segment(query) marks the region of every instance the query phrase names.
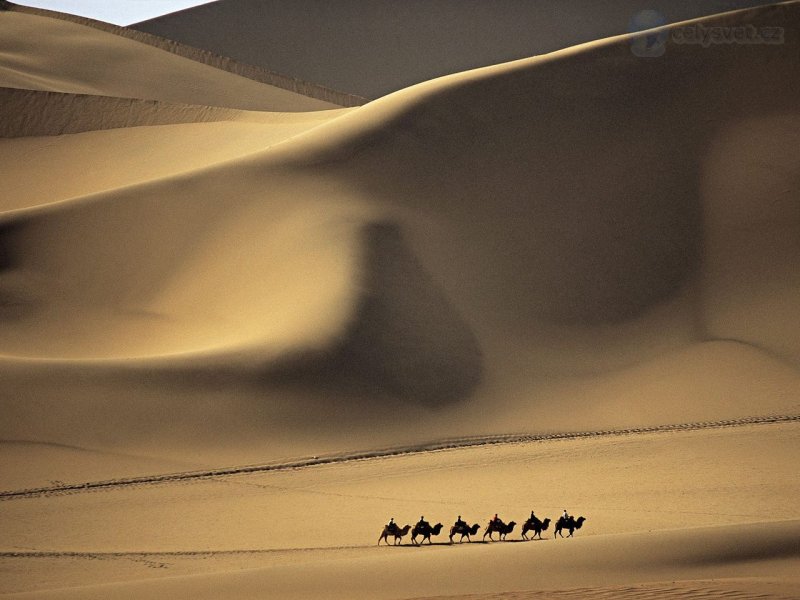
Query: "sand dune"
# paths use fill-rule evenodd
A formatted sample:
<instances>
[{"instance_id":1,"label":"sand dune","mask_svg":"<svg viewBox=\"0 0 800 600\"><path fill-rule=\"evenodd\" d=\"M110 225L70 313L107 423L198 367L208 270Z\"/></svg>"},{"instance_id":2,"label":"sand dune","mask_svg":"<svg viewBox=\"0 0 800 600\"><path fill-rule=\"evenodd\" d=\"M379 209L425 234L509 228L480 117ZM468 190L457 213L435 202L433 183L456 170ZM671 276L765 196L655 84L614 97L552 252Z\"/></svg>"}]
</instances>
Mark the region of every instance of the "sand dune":
<instances>
[{"instance_id":1,"label":"sand dune","mask_svg":"<svg viewBox=\"0 0 800 600\"><path fill-rule=\"evenodd\" d=\"M108 191L229 161L264 149L317 126L341 114L336 110L305 113L272 113L158 104L152 114L154 122L138 120L144 116L135 110L124 109L125 123L110 123L104 118L98 119L95 102L103 98L95 96L73 97L63 99L58 110L51 111L50 101L14 104L44 109L42 113L34 112L36 123L19 123L27 139L0 139L0 160L5 166L1 174L4 194L0 199L0 211L10 211L64 201L102 191ZM76 177L70 158L78 155L90 168L91 177ZM63 127L74 128L84 115L86 130L77 135L55 135ZM50 132L45 135L28 135L40 127ZM115 104L125 99L107 99ZM162 116L167 124L158 124ZM52 117L56 122L42 122ZM181 123L183 115L188 122Z\"/></svg>"},{"instance_id":2,"label":"sand dune","mask_svg":"<svg viewBox=\"0 0 800 600\"><path fill-rule=\"evenodd\" d=\"M328 395L332 372L340 372L354 389L339 389L338 398L376 397L427 403L471 397L493 403L508 390L534 398L571 373L602 374L661 356L709 338L736 338L720 328L707 332L717 310L707 276L709 244L729 226L714 228L714 174L703 168L709 144L757 115L778 114L792 123L797 94L785 72L796 67L796 40L789 35L786 45L703 47L672 44L668 60L649 62L632 55L624 38L434 81L388 97L267 150L240 159L77 198L69 203L15 211L4 216L6 263L3 287L9 319L0 351L8 357L68 360L146 359L149 369L186 362L246 371L260 394ZM772 340L744 339L791 363L795 322L776 313ZM796 3L717 18L713 23L784 23L796 18ZM788 200L760 209L761 239L770 240L772 230L790 227L782 211ZM775 153L790 155L796 129L781 127L781 137L771 137ZM761 275L793 298L779 265ZM480 109L499 94L505 99L502 108ZM779 176L790 182L797 167L788 162ZM736 84L738 95L721 104L723 91ZM711 91L700 83L714 72L718 86ZM777 83L764 89L755 73ZM726 304L735 306L737 294L726 293Z\"/></svg>"},{"instance_id":3,"label":"sand dune","mask_svg":"<svg viewBox=\"0 0 800 600\"><path fill-rule=\"evenodd\" d=\"M3 58L0 68L0 86L5 87L69 93L99 95L258 110L304 111L339 107L333 104L213 68L199 62L117 35L69 21L0 8L0 21L4 34L0 43L0 54ZM104 56L105 60L95 60L99 56Z\"/></svg>"},{"instance_id":4,"label":"sand dune","mask_svg":"<svg viewBox=\"0 0 800 600\"><path fill-rule=\"evenodd\" d=\"M29 12L0 11L2 101L22 116L4 121L0 152L0 408L0 490L86 481L360 452L466 436L629 429L704 421L736 421L736 429L483 446L231 477L5 499L0 504L0 567L10 574L3 592L30 592L47 597L256 597L268 589L287 597L421 597L496 593L637 594L675 593L742 594L777 581L776 596L797 594L796 421L745 427L745 417L800 414L798 237L800 1L704 18L703 27L782 27L782 44L686 44L666 35L664 57L642 59L630 50L642 37L623 36L420 83L351 110L316 110L331 107L100 28ZM375 528L393 513L405 522L422 511L444 521L463 510L482 520L497 510L524 515L532 506L552 514L568 508L590 514L592 525L568 542L374 550Z\"/></svg>"},{"instance_id":5,"label":"sand dune","mask_svg":"<svg viewBox=\"0 0 800 600\"><path fill-rule=\"evenodd\" d=\"M296 0L290 3L273 0L220 0L135 24L133 28L217 52L248 64L257 65L372 99L436 77L555 51L569 46L655 26L770 3L766 0L705 0L701 2L662 0L618 0L600 5L592 0L494 0L491 4L475 0L412 0L384 3L367 0L339 0L334 8L319 0Z\"/></svg>"},{"instance_id":6,"label":"sand dune","mask_svg":"<svg viewBox=\"0 0 800 600\"><path fill-rule=\"evenodd\" d=\"M741 578L781 578L796 593L798 582L793 573L798 556L796 495L799 483L790 460L774 461L774 457L796 454L798 429L795 423L556 441L459 449L186 482L137 486L6 501L2 505L7 521L3 552L18 551L18 558L7 556L10 568L31 568L28 578L39 590L104 581L118 583L36 595L42 597L219 597L258 597L266 589L278 596L308 598L327 588L325 596L406 598L513 590L557 590L663 581L670 590L697 579L727 580L734 590ZM421 513L433 522L446 522L460 513L469 521L482 523L497 510L508 520L527 516L533 507L542 519L561 511L564 503L589 518L574 540L552 540L552 527L541 542L380 548L374 546L387 511L402 523L415 521ZM9 579L3 591L24 591ZM680 494L665 493L667 480ZM34 519L39 525L33 530L24 525Z\"/></svg>"},{"instance_id":7,"label":"sand dune","mask_svg":"<svg viewBox=\"0 0 800 600\"><path fill-rule=\"evenodd\" d=\"M123 472L133 476L156 472L168 472L197 466L190 463L172 461L152 457L131 455L64 445L20 440L0 440L0 449L4 458L0 464L0 480L5 488L28 488L43 485L57 485L66 483L62 477L73 477L81 481L101 479L106 475L118 475ZM64 462L70 464L69 474L63 467Z\"/></svg>"},{"instance_id":8,"label":"sand dune","mask_svg":"<svg viewBox=\"0 0 800 600\"><path fill-rule=\"evenodd\" d=\"M301 122L321 122L339 115L344 109L331 109L323 111L290 113L253 111L216 107L83 94L71 94L9 88L0 88L0 107L6 116L0 125L0 138L42 137L111 129L174 124L214 122L225 121L286 124Z\"/></svg>"},{"instance_id":9,"label":"sand dune","mask_svg":"<svg viewBox=\"0 0 800 600\"><path fill-rule=\"evenodd\" d=\"M632 534L571 541L569 546L549 541L546 553L543 544L517 544L429 550L405 549L403 555L373 552L373 556L359 560L329 560L310 565L301 564L173 578L162 578L126 584L102 585L29 594L7 594L6 598L152 598L168 596L178 598L262 598L265 591L287 598L308 598L323 594L330 598L417 598L434 596L457 598L496 598L493 591L514 580L517 590L534 589L534 593L507 594L508 598L548 598L547 589L568 589L567 597L629 597L660 598L685 595L692 597L692 588L709 597L735 597L738 590L734 579L745 579L743 598L751 597L748 591L767 592L770 584L752 584L747 579L792 579L797 562L797 521L770 525L762 524L685 532L661 532L657 541L649 534ZM798 582L784 583L771 598L792 598L798 591ZM664 582L639 596L630 589L638 584L656 581ZM705 586L672 581L677 573L690 580L716 579ZM729 580L719 585L716 576ZM614 573L625 573L621 582ZM496 555L487 561L488 552Z\"/></svg>"}]
</instances>

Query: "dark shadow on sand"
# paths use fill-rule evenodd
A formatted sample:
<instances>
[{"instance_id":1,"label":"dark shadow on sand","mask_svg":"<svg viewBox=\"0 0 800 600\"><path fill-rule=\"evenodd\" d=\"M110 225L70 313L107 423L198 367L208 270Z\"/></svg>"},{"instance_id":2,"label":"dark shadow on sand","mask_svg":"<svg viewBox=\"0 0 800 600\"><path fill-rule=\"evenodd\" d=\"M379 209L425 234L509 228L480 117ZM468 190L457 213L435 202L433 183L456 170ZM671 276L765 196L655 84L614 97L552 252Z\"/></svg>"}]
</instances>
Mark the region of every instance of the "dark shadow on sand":
<instances>
[{"instance_id":1,"label":"dark shadow on sand","mask_svg":"<svg viewBox=\"0 0 800 600\"><path fill-rule=\"evenodd\" d=\"M483 374L483 357L477 338L468 324L460 315L407 245L397 224L382 222L367 225L362 229L362 253L361 294L351 322L343 337L326 349L296 355L267 370L263 375L264 383L324 391L340 398L345 395L406 400L433 407L468 398L480 382Z\"/></svg>"}]
</instances>

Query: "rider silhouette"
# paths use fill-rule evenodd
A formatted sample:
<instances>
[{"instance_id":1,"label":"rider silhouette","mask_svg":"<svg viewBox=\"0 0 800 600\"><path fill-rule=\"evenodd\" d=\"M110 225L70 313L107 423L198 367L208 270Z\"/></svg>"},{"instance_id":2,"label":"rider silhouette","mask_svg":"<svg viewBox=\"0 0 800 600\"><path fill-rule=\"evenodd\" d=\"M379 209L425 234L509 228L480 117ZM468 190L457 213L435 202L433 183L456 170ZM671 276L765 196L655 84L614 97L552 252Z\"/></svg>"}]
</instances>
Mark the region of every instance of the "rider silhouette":
<instances>
[{"instance_id":1,"label":"rider silhouette","mask_svg":"<svg viewBox=\"0 0 800 600\"><path fill-rule=\"evenodd\" d=\"M393 533L397 530L397 526L395 522L394 523L394 518L392 517L387 525L388 532L389 531Z\"/></svg>"},{"instance_id":2,"label":"rider silhouette","mask_svg":"<svg viewBox=\"0 0 800 600\"><path fill-rule=\"evenodd\" d=\"M463 527L467 527L467 523L466 522L462 520L461 515L458 515L458 518L454 525L457 528Z\"/></svg>"},{"instance_id":3,"label":"rider silhouette","mask_svg":"<svg viewBox=\"0 0 800 600\"><path fill-rule=\"evenodd\" d=\"M426 520L425 522L424 516L421 516L419 522L417 523L417 527L421 528L426 527L430 527L430 525Z\"/></svg>"}]
</instances>

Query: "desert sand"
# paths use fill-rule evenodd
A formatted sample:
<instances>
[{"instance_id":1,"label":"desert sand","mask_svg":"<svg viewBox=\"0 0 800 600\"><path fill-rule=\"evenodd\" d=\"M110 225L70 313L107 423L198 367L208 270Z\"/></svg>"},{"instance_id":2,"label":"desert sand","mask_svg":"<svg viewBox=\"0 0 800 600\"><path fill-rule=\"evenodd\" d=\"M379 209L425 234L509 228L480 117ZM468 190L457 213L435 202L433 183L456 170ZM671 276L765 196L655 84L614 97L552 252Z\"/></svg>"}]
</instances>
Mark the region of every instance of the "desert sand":
<instances>
[{"instance_id":1,"label":"desert sand","mask_svg":"<svg viewBox=\"0 0 800 600\"><path fill-rule=\"evenodd\" d=\"M405 0L387 3L370 0L338 0L335 7L321 0L219 0L131 25L133 31L150 33L218 53L244 62L372 99L439 76L546 53L585 42L723 12L769 4L770 0L617 0L600 4L594 0L494 0L490 3L479 0ZM639 11L651 11L637 19Z\"/></svg>"},{"instance_id":2,"label":"desert sand","mask_svg":"<svg viewBox=\"0 0 800 600\"><path fill-rule=\"evenodd\" d=\"M0 596L11 598L528 598L799 597L800 334L800 160L800 2L794 1L688 21L658 31L603 39L534 57L444 76L350 108L218 68L200 54L56 15L2 6L0 184ZM471 543L449 545L444 533L424 547L375 545L387 519L412 524L422 515L447 529L459 514L482 527ZM679 44L677 33L700 27L781 27L781 43ZM564 508L587 519L572 539L521 541L519 527L531 511L554 520ZM483 527L494 512L518 525L505 542L482 542ZM666 45L663 57L643 58L631 50L649 39Z\"/></svg>"}]
</instances>

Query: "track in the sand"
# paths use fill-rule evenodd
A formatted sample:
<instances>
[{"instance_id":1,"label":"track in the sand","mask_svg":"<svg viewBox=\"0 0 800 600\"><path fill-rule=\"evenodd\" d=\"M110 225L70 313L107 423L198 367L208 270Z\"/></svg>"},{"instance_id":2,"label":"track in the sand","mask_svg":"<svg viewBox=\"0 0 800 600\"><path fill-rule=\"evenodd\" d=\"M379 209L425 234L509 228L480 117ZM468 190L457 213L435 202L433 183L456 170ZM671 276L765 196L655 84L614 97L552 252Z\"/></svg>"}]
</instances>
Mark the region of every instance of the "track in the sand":
<instances>
[{"instance_id":1,"label":"track in the sand","mask_svg":"<svg viewBox=\"0 0 800 600\"><path fill-rule=\"evenodd\" d=\"M102 489L220 477L253 473L286 470L369 459L382 458L452 449L490 445L574 439L708 429L714 429L754 425L785 423L800 421L800 415L772 415L748 417L737 419L662 425L649 427L540 434L508 434L454 438L416 445L296 459L291 461L227 467L215 469L182 472L42 487L19 490L0 491L0 500L7 500L70 493L77 493Z\"/></svg>"}]
</instances>

